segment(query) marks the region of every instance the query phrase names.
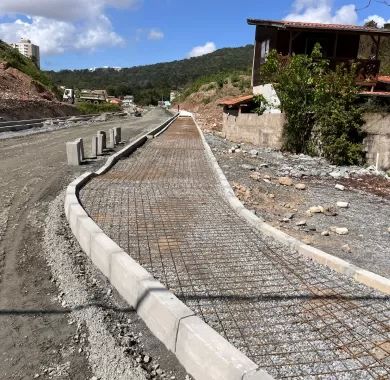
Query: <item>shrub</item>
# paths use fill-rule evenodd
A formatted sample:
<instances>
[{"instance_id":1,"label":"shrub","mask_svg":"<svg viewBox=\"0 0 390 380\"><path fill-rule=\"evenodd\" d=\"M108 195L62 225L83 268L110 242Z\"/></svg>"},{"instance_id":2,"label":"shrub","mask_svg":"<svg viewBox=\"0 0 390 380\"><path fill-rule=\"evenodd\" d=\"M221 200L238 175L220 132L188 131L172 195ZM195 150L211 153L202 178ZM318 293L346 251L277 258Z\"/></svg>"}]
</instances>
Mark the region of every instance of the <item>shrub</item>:
<instances>
[{"instance_id":1,"label":"shrub","mask_svg":"<svg viewBox=\"0 0 390 380\"><path fill-rule=\"evenodd\" d=\"M95 104L91 103L76 103L76 106L79 111L83 114L96 114L106 112L116 112L121 110L120 106L116 104L106 103Z\"/></svg>"},{"instance_id":2,"label":"shrub","mask_svg":"<svg viewBox=\"0 0 390 380\"><path fill-rule=\"evenodd\" d=\"M363 119L361 110L357 104L357 89L355 85L355 68L347 69L339 65L334 71L329 69L329 61L322 58L321 49L317 43L311 55L297 55L292 57L286 66L282 66L276 51L271 52L262 70L262 77L268 83L274 83L281 102L281 106L287 117L287 121L283 131L283 143L284 149L297 153L304 153L323 156L335 164L357 164L363 161L362 141L364 136L362 132Z\"/></svg>"}]
</instances>

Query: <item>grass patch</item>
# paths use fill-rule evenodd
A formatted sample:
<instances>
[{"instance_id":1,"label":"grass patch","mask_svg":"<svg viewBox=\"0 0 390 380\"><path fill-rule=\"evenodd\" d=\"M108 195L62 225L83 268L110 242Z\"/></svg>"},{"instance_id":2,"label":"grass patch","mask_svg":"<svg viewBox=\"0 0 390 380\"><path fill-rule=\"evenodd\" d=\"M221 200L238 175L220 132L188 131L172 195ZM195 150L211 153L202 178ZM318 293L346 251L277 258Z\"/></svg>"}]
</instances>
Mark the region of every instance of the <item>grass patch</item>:
<instances>
[{"instance_id":1,"label":"grass patch","mask_svg":"<svg viewBox=\"0 0 390 380\"><path fill-rule=\"evenodd\" d=\"M76 103L76 106L79 111L83 114L95 114L107 112L117 112L121 110L120 106L116 104L104 103L99 104L85 103Z\"/></svg>"}]
</instances>

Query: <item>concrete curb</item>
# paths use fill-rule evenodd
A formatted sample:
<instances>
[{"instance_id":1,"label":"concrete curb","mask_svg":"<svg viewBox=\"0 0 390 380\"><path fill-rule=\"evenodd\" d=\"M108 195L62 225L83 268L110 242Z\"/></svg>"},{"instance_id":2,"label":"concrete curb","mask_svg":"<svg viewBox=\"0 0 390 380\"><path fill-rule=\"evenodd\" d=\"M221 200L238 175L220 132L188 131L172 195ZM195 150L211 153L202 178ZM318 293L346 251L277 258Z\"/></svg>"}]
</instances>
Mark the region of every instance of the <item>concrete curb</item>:
<instances>
[{"instance_id":1,"label":"concrete curb","mask_svg":"<svg viewBox=\"0 0 390 380\"><path fill-rule=\"evenodd\" d=\"M231 206L236 212L240 216L248 222L252 226L263 233L273 238L277 241L292 248L301 254L311 259L316 262L326 266L336 271L344 274L352 278L356 281L386 294L390 294L390 279L384 277L356 266L344 260L329 254L321 250L308 245L268 224L263 220L245 208L245 207L236 196L218 163L201 130L194 117L192 117L197 127L200 134L211 165L220 181L222 186L224 195Z\"/></svg>"},{"instance_id":2,"label":"concrete curb","mask_svg":"<svg viewBox=\"0 0 390 380\"><path fill-rule=\"evenodd\" d=\"M78 195L80 189L94 177L105 173L121 158L129 155L146 142L149 136L155 136L169 127L178 116L178 114L158 127L139 138L119 152L110 157L104 166L94 173L86 173L79 177L69 185L66 191L64 208L66 216L73 233L84 251L95 265L109 280L123 298L135 309L151 331L167 348L173 352L184 367L196 380L272 380L273 378L264 371L199 318L182 302L159 282L154 279L152 275L136 262L102 231L98 225L90 218L79 202Z\"/></svg>"}]
</instances>

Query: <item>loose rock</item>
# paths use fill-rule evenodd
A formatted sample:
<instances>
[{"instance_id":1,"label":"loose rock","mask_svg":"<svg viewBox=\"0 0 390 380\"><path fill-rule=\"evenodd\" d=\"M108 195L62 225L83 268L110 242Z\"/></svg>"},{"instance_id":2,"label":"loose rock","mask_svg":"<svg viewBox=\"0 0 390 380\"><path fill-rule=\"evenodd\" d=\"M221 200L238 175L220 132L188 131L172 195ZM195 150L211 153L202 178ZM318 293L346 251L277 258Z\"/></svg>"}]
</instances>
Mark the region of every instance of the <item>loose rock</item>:
<instances>
[{"instance_id":1,"label":"loose rock","mask_svg":"<svg viewBox=\"0 0 390 380\"><path fill-rule=\"evenodd\" d=\"M284 186L291 186L293 183L292 179L289 177L280 177L278 180L279 184L280 184Z\"/></svg>"},{"instance_id":2,"label":"loose rock","mask_svg":"<svg viewBox=\"0 0 390 380\"><path fill-rule=\"evenodd\" d=\"M324 212L324 208L321 206L313 206L312 208L311 206L309 210L308 210L311 214L322 213Z\"/></svg>"},{"instance_id":3,"label":"loose rock","mask_svg":"<svg viewBox=\"0 0 390 380\"><path fill-rule=\"evenodd\" d=\"M253 149L254 150L250 150L249 153L251 156L258 156L258 154L259 154L257 150Z\"/></svg>"},{"instance_id":4,"label":"loose rock","mask_svg":"<svg viewBox=\"0 0 390 380\"><path fill-rule=\"evenodd\" d=\"M305 220L301 220L297 222L296 225L297 226L302 226L306 225L307 221Z\"/></svg>"},{"instance_id":5,"label":"loose rock","mask_svg":"<svg viewBox=\"0 0 390 380\"><path fill-rule=\"evenodd\" d=\"M342 250L348 253L352 252L351 251L351 249L349 245L347 244L346 244L342 246Z\"/></svg>"},{"instance_id":6,"label":"loose rock","mask_svg":"<svg viewBox=\"0 0 390 380\"><path fill-rule=\"evenodd\" d=\"M301 183L297 184L296 183L295 188L299 190L304 190L306 189L306 185Z\"/></svg>"},{"instance_id":7,"label":"loose rock","mask_svg":"<svg viewBox=\"0 0 390 380\"><path fill-rule=\"evenodd\" d=\"M251 173L249 177L257 181L259 181L261 178L261 174L258 172L255 172Z\"/></svg>"},{"instance_id":8,"label":"loose rock","mask_svg":"<svg viewBox=\"0 0 390 380\"><path fill-rule=\"evenodd\" d=\"M337 189L341 191L344 191L345 190L345 186L344 186L340 184L336 184L335 187Z\"/></svg>"},{"instance_id":9,"label":"loose rock","mask_svg":"<svg viewBox=\"0 0 390 380\"><path fill-rule=\"evenodd\" d=\"M335 231L338 235L346 235L350 232L349 231L347 228L343 227L341 228L336 228Z\"/></svg>"},{"instance_id":10,"label":"loose rock","mask_svg":"<svg viewBox=\"0 0 390 380\"><path fill-rule=\"evenodd\" d=\"M329 231L323 231L321 234L321 236L329 236L330 235Z\"/></svg>"},{"instance_id":11,"label":"loose rock","mask_svg":"<svg viewBox=\"0 0 390 380\"><path fill-rule=\"evenodd\" d=\"M240 166L242 167L240 168L246 169L244 170L248 170L255 171L256 169L256 167L252 165L244 164Z\"/></svg>"},{"instance_id":12,"label":"loose rock","mask_svg":"<svg viewBox=\"0 0 390 380\"><path fill-rule=\"evenodd\" d=\"M347 208L349 207L349 203L348 202L344 202L340 201L341 202L337 202L337 207L342 208Z\"/></svg>"}]
</instances>

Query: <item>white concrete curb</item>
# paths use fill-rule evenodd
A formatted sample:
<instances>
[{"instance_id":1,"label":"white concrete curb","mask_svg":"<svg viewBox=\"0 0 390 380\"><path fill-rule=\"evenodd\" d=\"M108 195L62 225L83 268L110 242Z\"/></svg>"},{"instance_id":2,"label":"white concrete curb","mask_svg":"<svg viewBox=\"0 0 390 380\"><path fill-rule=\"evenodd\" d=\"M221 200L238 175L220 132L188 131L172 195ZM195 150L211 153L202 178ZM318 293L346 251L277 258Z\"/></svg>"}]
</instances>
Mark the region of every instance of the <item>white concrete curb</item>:
<instances>
[{"instance_id":1,"label":"white concrete curb","mask_svg":"<svg viewBox=\"0 0 390 380\"><path fill-rule=\"evenodd\" d=\"M147 141L148 135L155 135L169 127L178 116L174 117L140 138L109 158L104 166L94 173L85 173L70 184L66 191L64 208L66 216L73 233L84 251L93 262L109 280L119 293L138 313L151 331L167 348L173 352L184 367L196 380L272 380L273 378L264 371L199 318L195 316L194 312L169 291L148 272L136 262L102 231L98 225L90 218L79 202L78 195L80 189L94 177L107 172L121 157L128 156Z\"/></svg>"},{"instance_id":2,"label":"white concrete curb","mask_svg":"<svg viewBox=\"0 0 390 380\"><path fill-rule=\"evenodd\" d=\"M240 216L256 229L282 243L294 249L299 253L311 259L336 271L344 274L358 282L382 292L386 294L390 294L390 279L384 277L356 266L335 256L329 254L321 250L308 245L268 224L247 209L245 207L236 196L218 163L201 130L194 117L192 117L197 127L200 134L211 165L220 181L223 189L223 193L231 206L236 212Z\"/></svg>"}]
</instances>

